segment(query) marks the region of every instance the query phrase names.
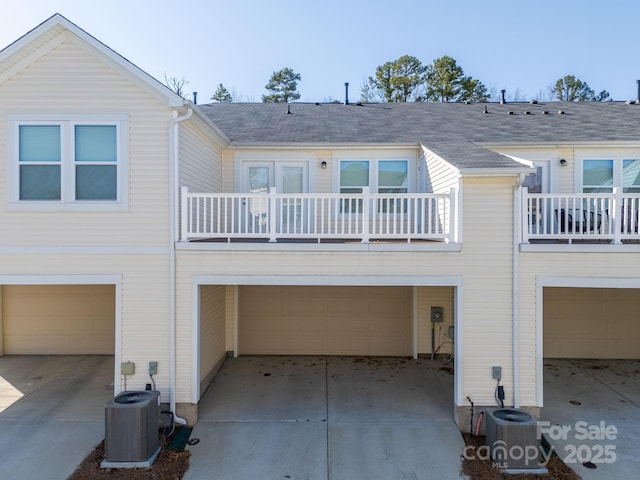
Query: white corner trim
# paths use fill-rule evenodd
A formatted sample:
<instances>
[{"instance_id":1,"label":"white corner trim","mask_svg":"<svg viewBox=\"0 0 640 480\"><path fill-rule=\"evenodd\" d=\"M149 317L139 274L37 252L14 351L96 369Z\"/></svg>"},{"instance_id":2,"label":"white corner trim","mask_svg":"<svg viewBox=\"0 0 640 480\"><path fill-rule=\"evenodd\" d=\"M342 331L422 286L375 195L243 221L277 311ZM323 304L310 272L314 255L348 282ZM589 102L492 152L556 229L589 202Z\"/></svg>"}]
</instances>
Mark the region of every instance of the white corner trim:
<instances>
[{"instance_id":1,"label":"white corner trim","mask_svg":"<svg viewBox=\"0 0 640 480\"><path fill-rule=\"evenodd\" d=\"M191 370L192 372L192 386L191 390L192 400L194 403L198 403L200 399L200 340L200 286L194 281L192 284L192 306L193 318L192 322L193 326L192 331L192 360L191 358L192 366Z\"/></svg>"}]
</instances>

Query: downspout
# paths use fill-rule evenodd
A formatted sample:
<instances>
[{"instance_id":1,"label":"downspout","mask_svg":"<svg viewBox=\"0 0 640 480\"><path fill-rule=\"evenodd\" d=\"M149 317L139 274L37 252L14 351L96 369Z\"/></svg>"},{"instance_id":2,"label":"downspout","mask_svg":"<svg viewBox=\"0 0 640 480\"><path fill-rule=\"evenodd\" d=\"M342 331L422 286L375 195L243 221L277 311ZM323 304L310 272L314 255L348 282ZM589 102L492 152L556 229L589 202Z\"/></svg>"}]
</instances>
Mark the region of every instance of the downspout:
<instances>
[{"instance_id":1,"label":"downspout","mask_svg":"<svg viewBox=\"0 0 640 480\"><path fill-rule=\"evenodd\" d=\"M521 229L521 215L522 211L521 202L522 197L521 192L522 185L524 181L524 174L520 174L514 187L514 210L513 233L513 256L512 265L513 285L512 306L513 310L512 339L513 363L513 405L515 409L520 407L519 356L519 241Z\"/></svg>"},{"instance_id":2,"label":"downspout","mask_svg":"<svg viewBox=\"0 0 640 480\"><path fill-rule=\"evenodd\" d=\"M176 260L175 243L178 237L178 216L179 200L178 196L179 192L178 184L179 174L179 123L192 117L193 111L190 107L185 115L179 116L177 111L173 110L173 117L169 125L170 151L170 198L171 202L170 215L170 243L169 247L170 263L170 273L169 277L170 285L169 299L170 329L170 410L174 415L174 421L184 426L188 421L176 415L176 351L177 347L176 340Z\"/></svg>"}]
</instances>

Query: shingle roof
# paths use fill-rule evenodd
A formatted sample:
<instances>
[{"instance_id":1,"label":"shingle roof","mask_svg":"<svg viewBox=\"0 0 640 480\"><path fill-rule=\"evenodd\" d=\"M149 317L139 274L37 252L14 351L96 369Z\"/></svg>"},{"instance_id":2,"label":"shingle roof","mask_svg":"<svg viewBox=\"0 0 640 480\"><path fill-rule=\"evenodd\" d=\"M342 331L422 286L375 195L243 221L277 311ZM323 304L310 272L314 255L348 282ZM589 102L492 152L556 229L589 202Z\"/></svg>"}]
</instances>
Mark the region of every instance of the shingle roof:
<instances>
[{"instance_id":1,"label":"shingle roof","mask_svg":"<svg viewBox=\"0 0 640 480\"><path fill-rule=\"evenodd\" d=\"M334 104L293 103L288 106L284 104L246 103L212 104L198 106L227 136L233 145L309 144L321 146L325 144L421 144L460 168L499 168L519 166L516 162L482 147L482 145L555 144L575 144L589 142L640 143L640 105L617 102L549 102L534 104L526 103L486 104L432 103Z\"/></svg>"}]
</instances>

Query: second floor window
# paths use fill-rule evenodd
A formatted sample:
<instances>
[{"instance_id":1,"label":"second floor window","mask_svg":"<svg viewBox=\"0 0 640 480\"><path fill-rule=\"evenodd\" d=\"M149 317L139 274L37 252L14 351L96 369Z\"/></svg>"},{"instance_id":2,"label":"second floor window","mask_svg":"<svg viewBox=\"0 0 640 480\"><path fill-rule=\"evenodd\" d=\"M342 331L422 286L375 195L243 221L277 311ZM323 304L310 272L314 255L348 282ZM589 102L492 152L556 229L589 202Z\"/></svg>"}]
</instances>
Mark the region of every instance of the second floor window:
<instances>
[{"instance_id":1,"label":"second floor window","mask_svg":"<svg viewBox=\"0 0 640 480\"><path fill-rule=\"evenodd\" d=\"M370 187L371 193L392 194L399 194L408 193L409 173L408 164L408 160L377 160L373 161L365 160L342 160L340 163L340 193L362 193L364 187Z\"/></svg>"},{"instance_id":2,"label":"second floor window","mask_svg":"<svg viewBox=\"0 0 640 480\"><path fill-rule=\"evenodd\" d=\"M62 121L16 121L16 127L14 183L12 187L11 200L22 203L73 204L89 203L96 204L114 204L123 200L123 190L126 186L125 155L121 139L122 122L100 122L66 120Z\"/></svg>"},{"instance_id":3,"label":"second floor window","mask_svg":"<svg viewBox=\"0 0 640 480\"><path fill-rule=\"evenodd\" d=\"M371 193L376 193L384 195L404 194L408 193L409 177L409 160L340 160L340 193L347 194L361 194L364 187L369 187ZM380 213L406 213L406 201L385 197L377 200L375 207ZM341 208L342 213L361 213L363 205L360 199L345 201Z\"/></svg>"},{"instance_id":4,"label":"second floor window","mask_svg":"<svg viewBox=\"0 0 640 480\"><path fill-rule=\"evenodd\" d=\"M614 187L621 188L623 193L640 193L640 159L624 158L616 158L612 159L585 159L582 163L582 189L583 193L612 193Z\"/></svg>"}]
</instances>

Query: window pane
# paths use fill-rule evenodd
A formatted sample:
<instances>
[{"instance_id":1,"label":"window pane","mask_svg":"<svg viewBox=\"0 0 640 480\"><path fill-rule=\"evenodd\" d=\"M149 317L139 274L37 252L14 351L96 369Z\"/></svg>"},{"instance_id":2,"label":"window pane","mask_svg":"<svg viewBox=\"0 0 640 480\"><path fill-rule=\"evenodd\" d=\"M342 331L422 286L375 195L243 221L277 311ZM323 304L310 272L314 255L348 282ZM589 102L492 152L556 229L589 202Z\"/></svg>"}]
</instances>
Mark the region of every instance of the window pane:
<instances>
[{"instance_id":1,"label":"window pane","mask_svg":"<svg viewBox=\"0 0 640 480\"><path fill-rule=\"evenodd\" d=\"M630 187L640 187L640 159L624 159L623 162L623 183L624 191L631 193L637 191L637 188L627 188Z\"/></svg>"},{"instance_id":2,"label":"window pane","mask_svg":"<svg viewBox=\"0 0 640 480\"><path fill-rule=\"evenodd\" d=\"M117 200L117 166L104 165L78 165L76 168L76 200Z\"/></svg>"},{"instance_id":3,"label":"window pane","mask_svg":"<svg viewBox=\"0 0 640 480\"><path fill-rule=\"evenodd\" d=\"M536 173L527 174L522 185L523 187L527 188L529 193L542 193L542 167L538 166L536 168Z\"/></svg>"},{"instance_id":4,"label":"window pane","mask_svg":"<svg viewBox=\"0 0 640 480\"><path fill-rule=\"evenodd\" d=\"M378 165L378 178L379 186L384 186L389 187L391 186L404 187L405 191L408 183L408 162L404 160L400 161L380 161Z\"/></svg>"},{"instance_id":5,"label":"window pane","mask_svg":"<svg viewBox=\"0 0 640 480\"><path fill-rule=\"evenodd\" d=\"M117 162L117 146L116 125L75 125L75 161L80 162L92 162L96 161L103 162Z\"/></svg>"},{"instance_id":6,"label":"window pane","mask_svg":"<svg viewBox=\"0 0 640 480\"><path fill-rule=\"evenodd\" d=\"M269 192L269 167L255 167L251 166L253 167L249 167L249 185L250 193L265 193Z\"/></svg>"},{"instance_id":7,"label":"window pane","mask_svg":"<svg viewBox=\"0 0 640 480\"><path fill-rule=\"evenodd\" d=\"M19 125L19 162L60 162L61 158L61 150L60 129L60 125Z\"/></svg>"},{"instance_id":8,"label":"window pane","mask_svg":"<svg viewBox=\"0 0 640 480\"><path fill-rule=\"evenodd\" d=\"M303 167L283 167L282 171L283 183L283 193L287 194L290 193L303 193Z\"/></svg>"},{"instance_id":9,"label":"window pane","mask_svg":"<svg viewBox=\"0 0 640 480\"><path fill-rule=\"evenodd\" d=\"M613 160L584 160L583 165L583 185L592 187L597 186L613 186Z\"/></svg>"},{"instance_id":10,"label":"window pane","mask_svg":"<svg viewBox=\"0 0 640 480\"><path fill-rule=\"evenodd\" d=\"M369 186L369 161L342 161L340 164L340 187L357 186L363 187L365 186Z\"/></svg>"},{"instance_id":11,"label":"window pane","mask_svg":"<svg viewBox=\"0 0 640 480\"><path fill-rule=\"evenodd\" d=\"M59 165L20 165L20 191L19 196L20 200L61 200L61 177Z\"/></svg>"}]
</instances>

